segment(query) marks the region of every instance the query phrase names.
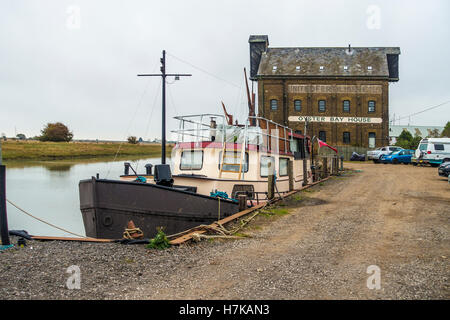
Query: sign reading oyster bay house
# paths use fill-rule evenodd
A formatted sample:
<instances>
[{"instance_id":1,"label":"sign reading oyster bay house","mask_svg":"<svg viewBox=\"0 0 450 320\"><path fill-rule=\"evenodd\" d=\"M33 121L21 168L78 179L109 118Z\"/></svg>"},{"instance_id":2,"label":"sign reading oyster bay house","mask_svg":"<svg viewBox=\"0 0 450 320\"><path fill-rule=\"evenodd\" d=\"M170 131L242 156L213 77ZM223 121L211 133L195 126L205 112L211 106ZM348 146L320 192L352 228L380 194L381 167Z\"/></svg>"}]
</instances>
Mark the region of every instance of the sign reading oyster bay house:
<instances>
[{"instance_id":1,"label":"sign reading oyster bay house","mask_svg":"<svg viewBox=\"0 0 450 320\"><path fill-rule=\"evenodd\" d=\"M360 117L337 117L339 116L333 117L311 116L289 116L288 120L291 122L304 122L306 121L311 122L315 122L348 123L368 123L377 124L382 123L382 118Z\"/></svg>"}]
</instances>

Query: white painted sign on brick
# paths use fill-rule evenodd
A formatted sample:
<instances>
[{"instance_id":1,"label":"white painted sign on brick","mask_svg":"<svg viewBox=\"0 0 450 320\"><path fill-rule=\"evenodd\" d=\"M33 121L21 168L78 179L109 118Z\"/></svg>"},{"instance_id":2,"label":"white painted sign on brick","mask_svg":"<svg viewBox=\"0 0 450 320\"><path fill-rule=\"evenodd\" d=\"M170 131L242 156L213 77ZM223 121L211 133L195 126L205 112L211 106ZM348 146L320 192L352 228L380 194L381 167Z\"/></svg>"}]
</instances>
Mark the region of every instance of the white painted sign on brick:
<instances>
[{"instance_id":1,"label":"white painted sign on brick","mask_svg":"<svg viewBox=\"0 0 450 320\"><path fill-rule=\"evenodd\" d=\"M289 116L288 120L291 122L305 122L305 120L309 122L315 122L348 123L368 123L377 124L382 123L382 118L362 117L337 117L339 116L334 117L312 116Z\"/></svg>"}]
</instances>

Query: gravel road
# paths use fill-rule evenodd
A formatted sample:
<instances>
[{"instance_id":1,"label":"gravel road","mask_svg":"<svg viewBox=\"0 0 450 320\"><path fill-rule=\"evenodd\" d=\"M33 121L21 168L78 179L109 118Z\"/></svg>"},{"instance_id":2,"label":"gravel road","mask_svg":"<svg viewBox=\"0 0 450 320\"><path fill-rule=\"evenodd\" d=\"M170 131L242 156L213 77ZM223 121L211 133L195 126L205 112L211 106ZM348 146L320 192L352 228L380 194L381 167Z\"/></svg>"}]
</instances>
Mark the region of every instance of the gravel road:
<instances>
[{"instance_id":1,"label":"gravel road","mask_svg":"<svg viewBox=\"0 0 450 320\"><path fill-rule=\"evenodd\" d=\"M450 186L445 179L438 176L436 168L364 163L348 163L347 167L362 171L333 178L291 197L286 206L274 209L274 215L260 214L242 233L250 236L242 240L215 240L189 244L162 251L150 250L141 245L101 244L69 242L29 242L25 248L9 249L0 253L0 299L450 299L448 280L450 275L449 261L450 253L449 229L450 205ZM71 265L79 266L81 273L81 289L67 290L66 282L70 275L66 270ZM367 273L369 265L380 269L380 288L369 289L367 283L372 274Z\"/></svg>"}]
</instances>

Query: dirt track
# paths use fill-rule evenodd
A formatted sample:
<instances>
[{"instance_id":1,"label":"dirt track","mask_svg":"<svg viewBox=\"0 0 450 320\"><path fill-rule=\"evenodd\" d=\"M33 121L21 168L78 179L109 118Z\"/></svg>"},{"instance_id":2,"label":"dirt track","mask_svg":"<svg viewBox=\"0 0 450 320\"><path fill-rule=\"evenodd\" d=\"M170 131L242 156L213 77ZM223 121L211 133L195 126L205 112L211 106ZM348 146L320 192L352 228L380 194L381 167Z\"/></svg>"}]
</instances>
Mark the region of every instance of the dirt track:
<instances>
[{"instance_id":1,"label":"dirt track","mask_svg":"<svg viewBox=\"0 0 450 320\"><path fill-rule=\"evenodd\" d=\"M448 286L450 249L450 185L438 175L436 168L364 163L347 163L347 167L363 170L348 176L335 177L324 183L301 193L290 201L288 214L272 217L260 216L243 232L253 237L235 241L207 241L159 252L149 251L142 246L83 244L70 244L71 258L65 258L47 250L67 250L68 244L54 243L36 243L34 252L3 253L0 257L2 261L11 254L9 268L0 270L5 276L0 282L0 298L43 298L166 299L450 299L450 291ZM65 268L71 264L79 264L82 272L82 290L69 290L65 288ZM381 289L367 289L367 267L377 265L381 271ZM30 259L39 262L40 266L22 267ZM12 276L20 273L22 278L8 281L8 273Z\"/></svg>"}]
</instances>

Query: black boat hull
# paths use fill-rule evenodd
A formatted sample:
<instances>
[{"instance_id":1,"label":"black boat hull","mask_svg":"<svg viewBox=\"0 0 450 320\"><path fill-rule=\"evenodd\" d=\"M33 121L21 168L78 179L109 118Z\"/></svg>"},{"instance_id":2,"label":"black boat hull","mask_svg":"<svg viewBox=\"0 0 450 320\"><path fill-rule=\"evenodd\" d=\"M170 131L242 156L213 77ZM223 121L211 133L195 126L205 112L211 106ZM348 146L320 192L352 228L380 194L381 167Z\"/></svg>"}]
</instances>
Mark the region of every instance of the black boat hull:
<instances>
[{"instance_id":1,"label":"black boat hull","mask_svg":"<svg viewBox=\"0 0 450 320\"><path fill-rule=\"evenodd\" d=\"M214 198L174 188L144 183L92 178L88 180L82 180L79 184L80 206L87 237L110 239L121 239L128 222L132 220L139 229L143 230L145 238L152 238L156 233L158 227L163 227L166 234L173 234L204 224L209 224L238 212L240 208L238 204L228 200Z\"/></svg>"}]
</instances>

